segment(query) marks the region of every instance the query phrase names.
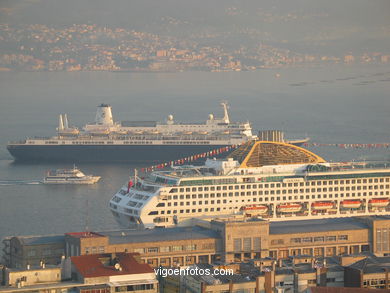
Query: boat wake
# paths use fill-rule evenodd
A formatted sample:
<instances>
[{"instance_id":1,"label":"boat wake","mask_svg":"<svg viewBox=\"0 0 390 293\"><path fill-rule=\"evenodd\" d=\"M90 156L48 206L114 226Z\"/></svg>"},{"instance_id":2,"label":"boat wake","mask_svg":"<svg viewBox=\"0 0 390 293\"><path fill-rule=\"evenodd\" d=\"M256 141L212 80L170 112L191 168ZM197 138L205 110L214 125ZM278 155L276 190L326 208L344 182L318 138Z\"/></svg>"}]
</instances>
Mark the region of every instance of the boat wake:
<instances>
[{"instance_id":1,"label":"boat wake","mask_svg":"<svg viewBox=\"0 0 390 293\"><path fill-rule=\"evenodd\" d=\"M37 185L42 184L42 181L36 180L0 180L0 186L4 186L21 185Z\"/></svg>"}]
</instances>

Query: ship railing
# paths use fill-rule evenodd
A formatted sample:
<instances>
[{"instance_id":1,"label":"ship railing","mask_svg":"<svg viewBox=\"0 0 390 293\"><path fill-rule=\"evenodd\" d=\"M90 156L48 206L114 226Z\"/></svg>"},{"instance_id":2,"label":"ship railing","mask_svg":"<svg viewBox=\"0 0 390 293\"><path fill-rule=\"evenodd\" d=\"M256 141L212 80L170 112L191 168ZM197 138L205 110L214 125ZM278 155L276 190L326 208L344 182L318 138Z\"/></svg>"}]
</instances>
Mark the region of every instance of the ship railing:
<instances>
[{"instance_id":1,"label":"ship railing","mask_svg":"<svg viewBox=\"0 0 390 293\"><path fill-rule=\"evenodd\" d=\"M330 163L330 167L332 171L342 170L365 169L378 169L378 168L382 169L386 169L390 168L390 162L386 161L364 161L360 162L354 161L350 161L352 162L340 162Z\"/></svg>"}]
</instances>

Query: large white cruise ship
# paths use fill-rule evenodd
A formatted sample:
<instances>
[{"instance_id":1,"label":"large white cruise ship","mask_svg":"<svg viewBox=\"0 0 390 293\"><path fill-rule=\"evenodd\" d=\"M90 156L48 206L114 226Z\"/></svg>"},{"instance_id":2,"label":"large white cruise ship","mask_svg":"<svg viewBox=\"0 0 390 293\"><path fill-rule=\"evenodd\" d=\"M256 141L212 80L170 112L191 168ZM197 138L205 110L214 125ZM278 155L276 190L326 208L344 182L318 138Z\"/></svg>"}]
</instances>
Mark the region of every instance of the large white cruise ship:
<instances>
[{"instance_id":1,"label":"large white cruise ship","mask_svg":"<svg viewBox=\"0 0 390 293\"><path fill-rule=\"evenodd\" d=\"M203 166L174 166L168 170L155 171L136 178L133 184L123 186L111 199L109 205L116 220L123 226L130 227L137 225L147 228L184 225L193 218L209 218L241 214L247 217L259 217L273 221L280 221L374 215L390 215L390 169L363 163L330 163L310 151L297 146L280 142L260 141L251 141L232 152L227 159L208 159Z\"/></svg>"},{"instance_id":2,"label":"large white cruise ship","mask_svg":"<svg viewBox=\"0 0 390 293\"><path fill-rule=\"evenodd\" d=\"M95 122L86 125L81 129L69 125L66 114L60 115L56 136L43 138L30 138L17 142L10 142L7 147L12 156L17 160L24 161L41 161L98 162L102 161L113 162L160 162L169 161L197 153L207 152L213 149L240 144L256 137L252 132L250 122L232 122L229 116L227 103L222 103L223 111L223 117L219 118L210 113L206 121L198 123L179 123L175 121L173 115L168 115L166 122L146 121L128 121L114 122L111 106L103 103L97 108Z\"/></svg>"}]
</instances>

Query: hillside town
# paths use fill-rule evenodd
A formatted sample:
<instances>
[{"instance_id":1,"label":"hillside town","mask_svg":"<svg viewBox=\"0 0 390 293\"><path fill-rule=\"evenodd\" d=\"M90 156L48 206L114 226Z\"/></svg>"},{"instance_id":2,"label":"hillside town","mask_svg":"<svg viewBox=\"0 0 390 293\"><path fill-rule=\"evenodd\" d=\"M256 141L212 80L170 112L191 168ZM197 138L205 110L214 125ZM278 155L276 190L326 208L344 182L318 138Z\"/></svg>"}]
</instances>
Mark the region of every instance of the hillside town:
<instances>
[{"instance_id":1,"label":"hillside town","mask_svg":"<svg viewBox=\"0 0 390 293\"><path fill-rule=\"evenodd\" d=\"M217 41L228 37L225 32L196 35L190 35L185 38L181 38L155 34L141 31L130 30L118 27L114 28L88 24L77 24L59 28L42 25L17 25L0 24L0 71L121 71L154 72L199 71L244 71L271 68L278 68L300 66L315 66L338 63L343 64L364 63L390 63L390 52L368 52L361 54L349 52L335 56L297 52L284 48L279 48L262 41L253 31L245 31L241 34L248 39L259 39L254 44L244 43L239 46L233 46Z\"/></svg>"}]
</instances>

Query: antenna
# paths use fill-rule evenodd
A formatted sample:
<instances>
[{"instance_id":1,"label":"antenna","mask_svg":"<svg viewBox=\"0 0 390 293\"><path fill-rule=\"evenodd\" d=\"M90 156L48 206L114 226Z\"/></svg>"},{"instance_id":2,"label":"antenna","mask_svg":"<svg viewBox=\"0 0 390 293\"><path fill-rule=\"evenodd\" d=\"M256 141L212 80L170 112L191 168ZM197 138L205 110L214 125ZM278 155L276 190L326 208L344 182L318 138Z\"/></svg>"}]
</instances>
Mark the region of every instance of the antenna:
<instances>
[{"instance_id":1,"label":"antenna","mask_svg":"<svg viewBox=\"0 0 390 293\"><path fill-rule=\"evenodd\" d=\"M86 201L86 211L85 226L85 232L87 233L91 232L89 230L89 200L87 196Z\"/></svg>"}]
</instances>

